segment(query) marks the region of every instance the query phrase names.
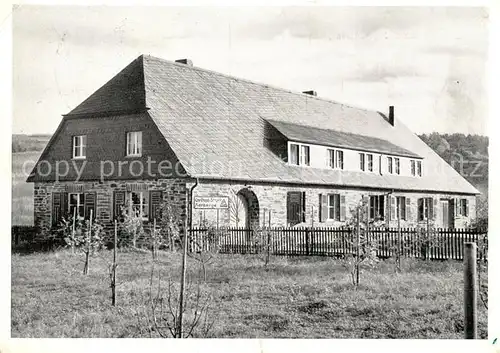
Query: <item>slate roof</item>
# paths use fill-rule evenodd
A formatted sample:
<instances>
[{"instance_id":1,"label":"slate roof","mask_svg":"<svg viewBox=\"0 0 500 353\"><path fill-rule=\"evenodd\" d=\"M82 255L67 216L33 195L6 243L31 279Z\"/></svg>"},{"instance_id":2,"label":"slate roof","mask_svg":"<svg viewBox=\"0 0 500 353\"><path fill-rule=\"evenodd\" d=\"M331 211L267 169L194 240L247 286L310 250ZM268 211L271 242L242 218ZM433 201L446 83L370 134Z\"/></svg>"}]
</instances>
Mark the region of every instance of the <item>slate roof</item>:
<instances>
[{"instance_id":1,"label":"slate roof","mask_svg":"<svg viewBox=\"0 0 500 353\"><path fill-rule=\"evenodd\" d=\"M290 123L281 121L267 120L274 127L291 141L301 142L341 148L347 148L357 150L390 154L400 156L415 158L422 158L418 155L385 140L369 136L333 130L316 128L304 125Z\"/></svg>"},{"instance_id":2,"label":"slate roof","mask_svg":"<svg viewBox=\"0 0 500 353\"><path fill-rule=\"evenodd\" d=\"M211 71L149 56L142 55L67 115L96 115L100 112L145 109L151 117L190 176L203 178L315 184L349 187L363 187L477 194L479 192L411 131L396 117L394 126L388 123L381 113L348 106L331 100L261 84ZM309 134L318 135L312 131L331 131L378 148L396 149L422 157L425 176L420 178L349 171L310 168L288 165L264 145L264 127L267 120L290 134L297 129L289 128L298 125L311 127ZM330 139L330 135L322 133L321 138ZM306 130L301 128L301 136L306 135Z\"/></svg>"}]
</instances>

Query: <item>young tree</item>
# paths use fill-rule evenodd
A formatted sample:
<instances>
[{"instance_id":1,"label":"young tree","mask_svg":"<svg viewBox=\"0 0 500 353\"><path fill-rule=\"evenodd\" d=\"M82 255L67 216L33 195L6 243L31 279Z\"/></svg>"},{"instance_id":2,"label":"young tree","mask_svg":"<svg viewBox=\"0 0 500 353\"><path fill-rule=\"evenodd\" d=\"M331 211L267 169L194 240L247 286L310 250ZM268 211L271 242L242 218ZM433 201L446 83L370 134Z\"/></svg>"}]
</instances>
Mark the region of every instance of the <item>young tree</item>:
<instances>
[{"instance_id":1,"label":"young tree","mask_svg":"<svg viewBox=\"0 0 500 353\"><path fill-rule=\"evenodd\" d=\"M352 236L350 239L344 239L349 248L353 249L353 253L346 253L341 259L343 267L349 271L353 285L358 286L360 282L360 275L362 269L373 267L378 261L376 253L378 248L378 242L369 235L370 228L376 225L377 222L369 219L368 203L368 198L363 198L357 205L350 210L351 214L346 224Z\"/></svg>"}]
</instances>

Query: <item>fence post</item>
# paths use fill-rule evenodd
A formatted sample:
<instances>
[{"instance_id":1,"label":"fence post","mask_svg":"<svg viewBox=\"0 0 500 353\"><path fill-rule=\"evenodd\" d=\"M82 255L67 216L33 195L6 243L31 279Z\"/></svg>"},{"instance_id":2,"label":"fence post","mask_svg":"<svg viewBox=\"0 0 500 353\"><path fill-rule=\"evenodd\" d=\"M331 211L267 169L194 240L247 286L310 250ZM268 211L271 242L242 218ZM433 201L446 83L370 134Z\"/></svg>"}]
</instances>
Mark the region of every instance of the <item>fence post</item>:
<instances>
[{"instance_id":1,"label":"fence post","mask_svg":"<svg viewBox=\"0 0 500 353\"><path fill-rule=\"evenodd\" d=\"M308 228L306 228L305 231L305 237L306 245L305 243L306 249L306 255L310 255L309 246L310 248L310 241L309 236L310 238L310 233Z\"/></svg>"},{"instance_id":2,"label":"fence post","mask_svg":"<svg viewBox=\"0 0 500 353\"><path fill-rule=\"evenodd\" d=\"M116 271L117 263L116 265L117 249L117 220L115 220L114 225L114 238L113 255L112 276L111 282L112 298L112 306L116 306Z\"/></svg>"},{"instance_id":3,"label":"fence post","mask_svg":"<svg viewBox=\"0 0 500 353\"><path fill-rule=\"evenodd\" d=\"M359 270L360 258L359 260L360 254L360 233L361 229L360 224L360 209L358 206L357 211L357 216L356 235L356 285L359 285Z\"/></svg>"},{"instance_id":4,"label":"fence post","mask_svg":"<svg viewBox=\"0 0 500 353\"><path fill-rule=\"evenodd\" d=\"M477 269L477 261L477 245L474 243L468 242L464 244L464 313L464 331L465 339L477 339Z\"/></svg>"}]
</instances>

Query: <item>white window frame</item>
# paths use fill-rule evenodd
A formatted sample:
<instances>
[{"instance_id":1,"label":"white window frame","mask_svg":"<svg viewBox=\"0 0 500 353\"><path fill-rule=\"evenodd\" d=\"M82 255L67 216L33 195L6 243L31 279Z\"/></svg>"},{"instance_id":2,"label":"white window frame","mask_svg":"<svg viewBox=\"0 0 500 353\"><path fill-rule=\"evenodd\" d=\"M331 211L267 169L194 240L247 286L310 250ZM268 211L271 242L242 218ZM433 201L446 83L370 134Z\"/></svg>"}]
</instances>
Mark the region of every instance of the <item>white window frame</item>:
<instances>
[{"instance_id":1,"label":"white window frame","mask_svg":"<svg viewBox=\"0 0 500 353\"><path fill-rule=\"evenodd\" d=\"M366 157L366 170L369 172L373 172L374 170L374 155L371 153L367 153L365 159Z\"/></svg>"},{"instance_id":2,"label":"white window frame","mask_svg":"<svg viewBox=\"0 0 500 353\"><path fill-rule=\"evenodd\" d=\"M394 172L394 161L393 163L394 157L390 156L387 156L387 170L388 174L393 174Z\"/></svg>"},{"instance_id":3,"label":"white window frame","mask_svg":"<svg viewBox=\"0 0 500 353\"><path fill-rule=\"evenodd\" d=\"M77 217L81 219L83 219L85 216L85 198L84 193L68 193L68 210L70 213L72 217L74 213L72 212L71 211L71 203L72 195L77 195L77 206L76 204L77 212ZM80 215L79 212L80 207L83 207L83 215ZM80 204L80 198L84 199L83 200Z\"/></svg>"},{"instance_id":4,"label":"white window frame","mask_svg":"<svg viewBox=\"0 0 500 353\"><path fill-rule=\"evenodd\" d=\"M359 169L362 171L366 171L367 169L367 167L366 154L362 152L359 152L358 157L359 155Z\"/></svg>"},{"instance_id":5,"label":"white window frame","mask_svg":"<svg viewBox=\"0 0 500 353\"><path fill-rule=\"evenodd\" d=\"M420 177L422 176L422 161L418 160L416 162L416 175Z\"/></svg>"},{"instance_id":6,"label":"white window frame","mask_svg":"<svg viewBox=\"0 0 500 353\"><path fill-rule=\"evenodd\" d=\"M75 159L86 159L86 155L87 135L74 135L72 141L72 158Z\"/></svg>"},{"instance_id":7,"label":"white window frame","mask_svg":"<svg viewBox=\"0 0 500 353\"><path fill-rule=\"evenodd\" d=\"M330 193L331 194L327 194L327 211L328 209L327 216L327 220L334 221L340 221L340 194ZM333 209L333 218L330 217L330 210ZM334 201L332 205L331 201L331 197L333 197ZM337 215L337 209L339 213Z\"/></svg>"},{"instance_id":8,"label":"white window frame","mask_svg":"<svg viewBox=\"0 0 500 353\"><path fill-rule=\"evenodd\" d=\"M147 221L149 218L149 206L150 208L149 201L149 191L132 191L128 193L128 195L130 208L132 209L132 208L137 205L133 203L132 195L135 193L135 194L139 194L139 200L140 198L139 206L141 218L143 221ZM143 211L144 205L147 209L147 215L143 215ZM146 194L146 203L143 202L144 198L144 194Z\"/></svg>"},{"instance_id":9,"label":"white window frame","mask_svg":"<svg viewBox=\"0 0 500 353\"><path fill-rule=\"evenodd\" d=\"M344 151L339 149L333 149L329 148L327 149L328 153L328 167L332 169L338 169L343 170L344 168ZM339 157L342 156L342 158Z\"/></svg>"},{"instance_id":10,"label":"white window frame","mask_svg":"<svg viewBox=\"0 0 500 353\"><path fill-rule=\"evenodd\" d=\"M311 165L311 146L307 144L303 144L294 142L289 142L288 148L288 152L290 157L289 160L289 164L293 165L297 165L301 166L308 167ZM297 155L298 164L292 163L291 158L292 145L294 145L298 146L298 157ZM308 152L308 163L306 163L306 156L303 152L306 148Z\"/></svg>"},{"instance_id":11,"label":"white window frame","mask_svg":"<svg viewBox=\"0 0 500 353\"><path fill-rule=\"evenodd\" d=\"M131 132L127 132L126 139L126 156L129 157L133 157L142 156L142 131L129 131ZM132 139L133 141L130 140Z\"/></svg>"},{"instance_id":12,"label":"white window frame","mask_svg":"<svg viewBox=\"0 0 500 353\"><path fill-rule=\"evenodd\" d=\"M411 161L410 159L410 172L411 176L416 176L416 161L412 159Z\"/></svg>"},{"instance_id":13,"label":"white window frame","mask_svg":"<svg viewBox=\"0 0 500 353\"><path fill-rule=\"evenodd\" d=\"M400 158L398 157L394 157L394 164L395 170L395 174L400 175Z\"/></svg>"}]
</instances>

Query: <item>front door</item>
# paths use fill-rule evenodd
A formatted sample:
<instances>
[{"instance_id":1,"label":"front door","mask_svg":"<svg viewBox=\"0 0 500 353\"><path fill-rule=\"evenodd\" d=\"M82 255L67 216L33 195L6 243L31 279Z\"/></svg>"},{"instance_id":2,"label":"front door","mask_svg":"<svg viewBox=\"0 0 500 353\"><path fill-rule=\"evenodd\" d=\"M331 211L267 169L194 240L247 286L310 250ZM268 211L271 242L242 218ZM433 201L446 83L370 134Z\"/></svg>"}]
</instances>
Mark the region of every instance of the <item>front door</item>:
<instances>
[{"instance_id":1,"label":"front door","mask_svg":"<svg viewBox=\"0 0 500 353\"><path fill-rule=\"evenodd\" d=\"M451 213L453 208L450 204L450 200L441 200L442 218L442 227L447 228L452 228L453 226L453 218Z\"/></svg>"}]
</instances>

